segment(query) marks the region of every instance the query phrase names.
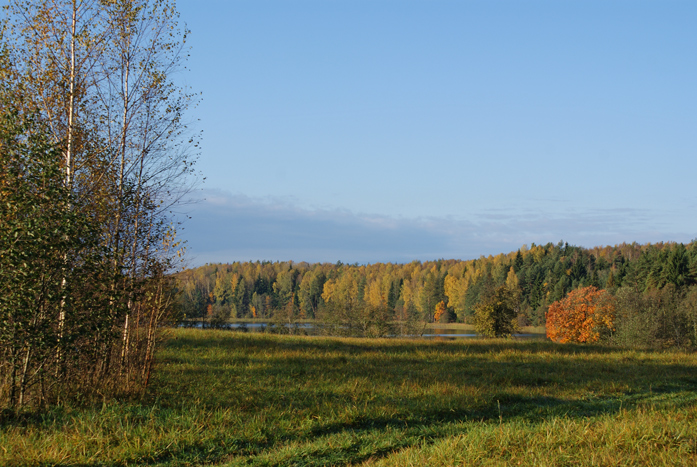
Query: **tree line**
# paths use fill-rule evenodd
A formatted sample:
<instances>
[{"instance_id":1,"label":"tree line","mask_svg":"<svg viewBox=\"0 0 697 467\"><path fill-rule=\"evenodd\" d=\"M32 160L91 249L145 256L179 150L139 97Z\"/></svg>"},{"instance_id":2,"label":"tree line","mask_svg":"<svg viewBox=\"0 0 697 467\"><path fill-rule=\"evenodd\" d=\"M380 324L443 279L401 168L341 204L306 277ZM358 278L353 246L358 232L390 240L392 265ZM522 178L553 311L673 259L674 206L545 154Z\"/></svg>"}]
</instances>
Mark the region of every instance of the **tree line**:
<instances>
[{"instance_id":1,"label":"tree line","mask_svg":"<svg viewBox=\"0 0 697 467\"><path fill-rule=\"evenodd\" d=\"M141 391L148 381L162 321L169 319L173 305L172 269L178 257L175 209L192 180L196 141L186 128L186 112L194 97L172 79L184 63L186 30L180 28L174 3L167 0L60 0L38 1L12 0L5 6L0 47L0 409L47 405L65 399L100 397Z\"/></svg>"},{"instance_id":2,"label":"tree line","mask_svg":"<svg viewBox=\"0 0 697 467\"><path fill-rule=\"evenodd\" d=\"M567 296L570 291L591 286L625 298L623 308L634 319L648 307L636 303L656 300L651 316L669 316L665 308L677 309L694 295L697 282L697 241L688 243L624 244L586 249L564 243L524 246L514 252L464 261L459 260L417 261L406 264L381 263L361 265L278 262L238 262L230 264L209 264L177 274L180 289L179 306L185 318L223 321L229 318L280 319L289 323L303 319L317 319L346 326L358 335L387 333L384 323L445 322L474 323L476 307L504 291L519 325L543 326L549 306ZM678 342L663 333L656 331L642 341ZM680 336L689 335L686 324ZM639 340L638 334L625 339Z\"/></svg>"}]
</instances>

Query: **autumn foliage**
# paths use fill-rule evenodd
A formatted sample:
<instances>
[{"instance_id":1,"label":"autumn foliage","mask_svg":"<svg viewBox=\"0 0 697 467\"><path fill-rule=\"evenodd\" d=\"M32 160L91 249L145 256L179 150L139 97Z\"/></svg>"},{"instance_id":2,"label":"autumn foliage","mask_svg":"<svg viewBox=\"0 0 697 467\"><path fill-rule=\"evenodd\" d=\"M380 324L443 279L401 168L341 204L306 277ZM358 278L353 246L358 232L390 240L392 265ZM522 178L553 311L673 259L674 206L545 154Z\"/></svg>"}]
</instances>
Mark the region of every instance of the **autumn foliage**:
<instances>
[{"instance_id":1,"label":"autumn foliage","mask_svg":"<svg viewBox=\"0 0 697 467\"><path fill-rule=\"evenodd\" d=\"M439 322L443 316L447 312L447 308L444 301L440 301L436 306L434 316L434 322Z\"/></svg>"},{"instance_id":2,"label":"autumn foliage","mask_svg":"<svg viewBox=\"0 0 697 467\"><path fill-rule=\"evenodd\" d=\"M474 323L476 332L481 335L487 337L506 337L510 336L517 331L516 312L512 305L512 299L510 291L505 286L501 286L493 291L485 300L476 305L474 316Z\"/></svg>"},{"instance_id":3,"label":"autumn foliage","mask_svg":"<svg viewBox=\"0 0 697 467\"><path fill-rule=\"evenodd\" d=\"M614 330L613 324L615 315L614 297L604 290L590 286L572 291L565 298L551 304L546 316L546 323L547 337L556 342L564 343L569 342L589 343L598 341L601 332Z\"/></svg>"}]
</instances>

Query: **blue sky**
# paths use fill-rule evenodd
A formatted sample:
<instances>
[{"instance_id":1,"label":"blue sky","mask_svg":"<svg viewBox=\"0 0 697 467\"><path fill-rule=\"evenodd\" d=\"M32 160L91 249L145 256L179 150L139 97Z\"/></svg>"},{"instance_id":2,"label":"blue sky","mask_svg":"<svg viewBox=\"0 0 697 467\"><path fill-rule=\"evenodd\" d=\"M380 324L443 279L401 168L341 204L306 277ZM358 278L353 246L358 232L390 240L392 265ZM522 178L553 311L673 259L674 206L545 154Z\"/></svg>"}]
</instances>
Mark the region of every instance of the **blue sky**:
<instances>
[{"instance_id":1,"label":"blue sky","mask_svg":"<svg viewBox=\"0 0 697 467\"><path fill-rule=\"evenodd\" d=\"M697 236L697 102L696 3L688 1L612 1L266 0L178 1L181 18L191 30L189 70L176 77L203 96L192 116L204 136L199 167L205 178L181 235L187 240L192 265L240 260L269 260L369 262L403 262L443 258L467 259L514 250L523 244L565 241L587 247L624 242L689 241Z\"/></svg>"}]
</instances>

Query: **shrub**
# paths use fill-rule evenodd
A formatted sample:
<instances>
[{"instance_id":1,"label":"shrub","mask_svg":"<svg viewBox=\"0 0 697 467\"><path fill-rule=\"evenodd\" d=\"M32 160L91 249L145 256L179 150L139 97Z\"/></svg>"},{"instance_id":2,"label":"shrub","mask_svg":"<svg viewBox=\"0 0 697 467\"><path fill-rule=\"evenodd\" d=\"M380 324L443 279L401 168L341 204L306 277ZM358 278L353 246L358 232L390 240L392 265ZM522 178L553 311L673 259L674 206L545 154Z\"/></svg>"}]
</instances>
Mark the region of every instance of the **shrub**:
<instances>
[{"instance_id":1,"label":"shrub","mask_svg":"<svg viewBox=\"0 0 697 467\"><path fill-rule=\"evenodd\" d=\"M575 342L584 343L597 342L602 334L614 331L615 303L614 297L604 290L590 286L572 291L564 298L551 304L546 316L547 337L556 342Z\"/></svg>"},{"instance_id":2,"label":"shrub","mask_svg":"<svg viewBox=\"0 0 697 467\"><path fill-rule=\"evenodd\" d=\"M448 321L448 315L447 308L444 301L439 301L435 308L434 318L434 322L437 322L442 321L447 323Z\"/></svg>"},{"instance_id":3,"label":"shrub","mask_svg":"<svg viewBox=\"0 0 697 467\"><path fill-rule=\"evenodd\" d=\"M613 341L618 344L639 347L687 347L697 345L697 286L678 289L670 284L660 289L654 288L642 293L630 287L622 287L618 289L616 294L617 302L616 306L617 310L615 324L616 332L613 336Z\"/></svg>"},{"instance_id":4,"label":"shrub","mask_svg":"<svg viewBox=\"0 0 697 467\"><path fill-rule=\"evenodd\" d=\"M517 315L514 308L511 303L511 298L510 294L505 287L499 287L487 298L475 306L474 323L477 333L487 337L507 337L514 333L517 329Z\"/></svg>"}]
</instances>

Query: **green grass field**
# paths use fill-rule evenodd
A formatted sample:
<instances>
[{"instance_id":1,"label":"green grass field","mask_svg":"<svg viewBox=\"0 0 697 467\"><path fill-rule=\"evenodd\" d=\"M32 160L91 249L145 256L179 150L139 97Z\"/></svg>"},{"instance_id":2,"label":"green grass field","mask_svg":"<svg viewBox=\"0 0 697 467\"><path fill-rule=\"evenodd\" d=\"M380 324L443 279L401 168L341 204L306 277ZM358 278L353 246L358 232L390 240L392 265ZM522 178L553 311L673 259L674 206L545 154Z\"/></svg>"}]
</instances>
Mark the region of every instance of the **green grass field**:
<instances>
[{"instance_id":1,"label":"green grass field","mask_svg":"<svg viewBox=\"0 0 697 467\"><path fill-rule=\"evenodd\" d=\"M697 353L636 351L597 346L561 345L535 340L461 340L457 341L377 340L281 336L179 329L161 350L156 377L144 401L111 403L88 409L57 408L47 413L4 420L0 430L0 465L156 465L177 466L206 464L235 466L346 465L396 466L451 465L697 465Z\"/></svg>"}]
</instances>

